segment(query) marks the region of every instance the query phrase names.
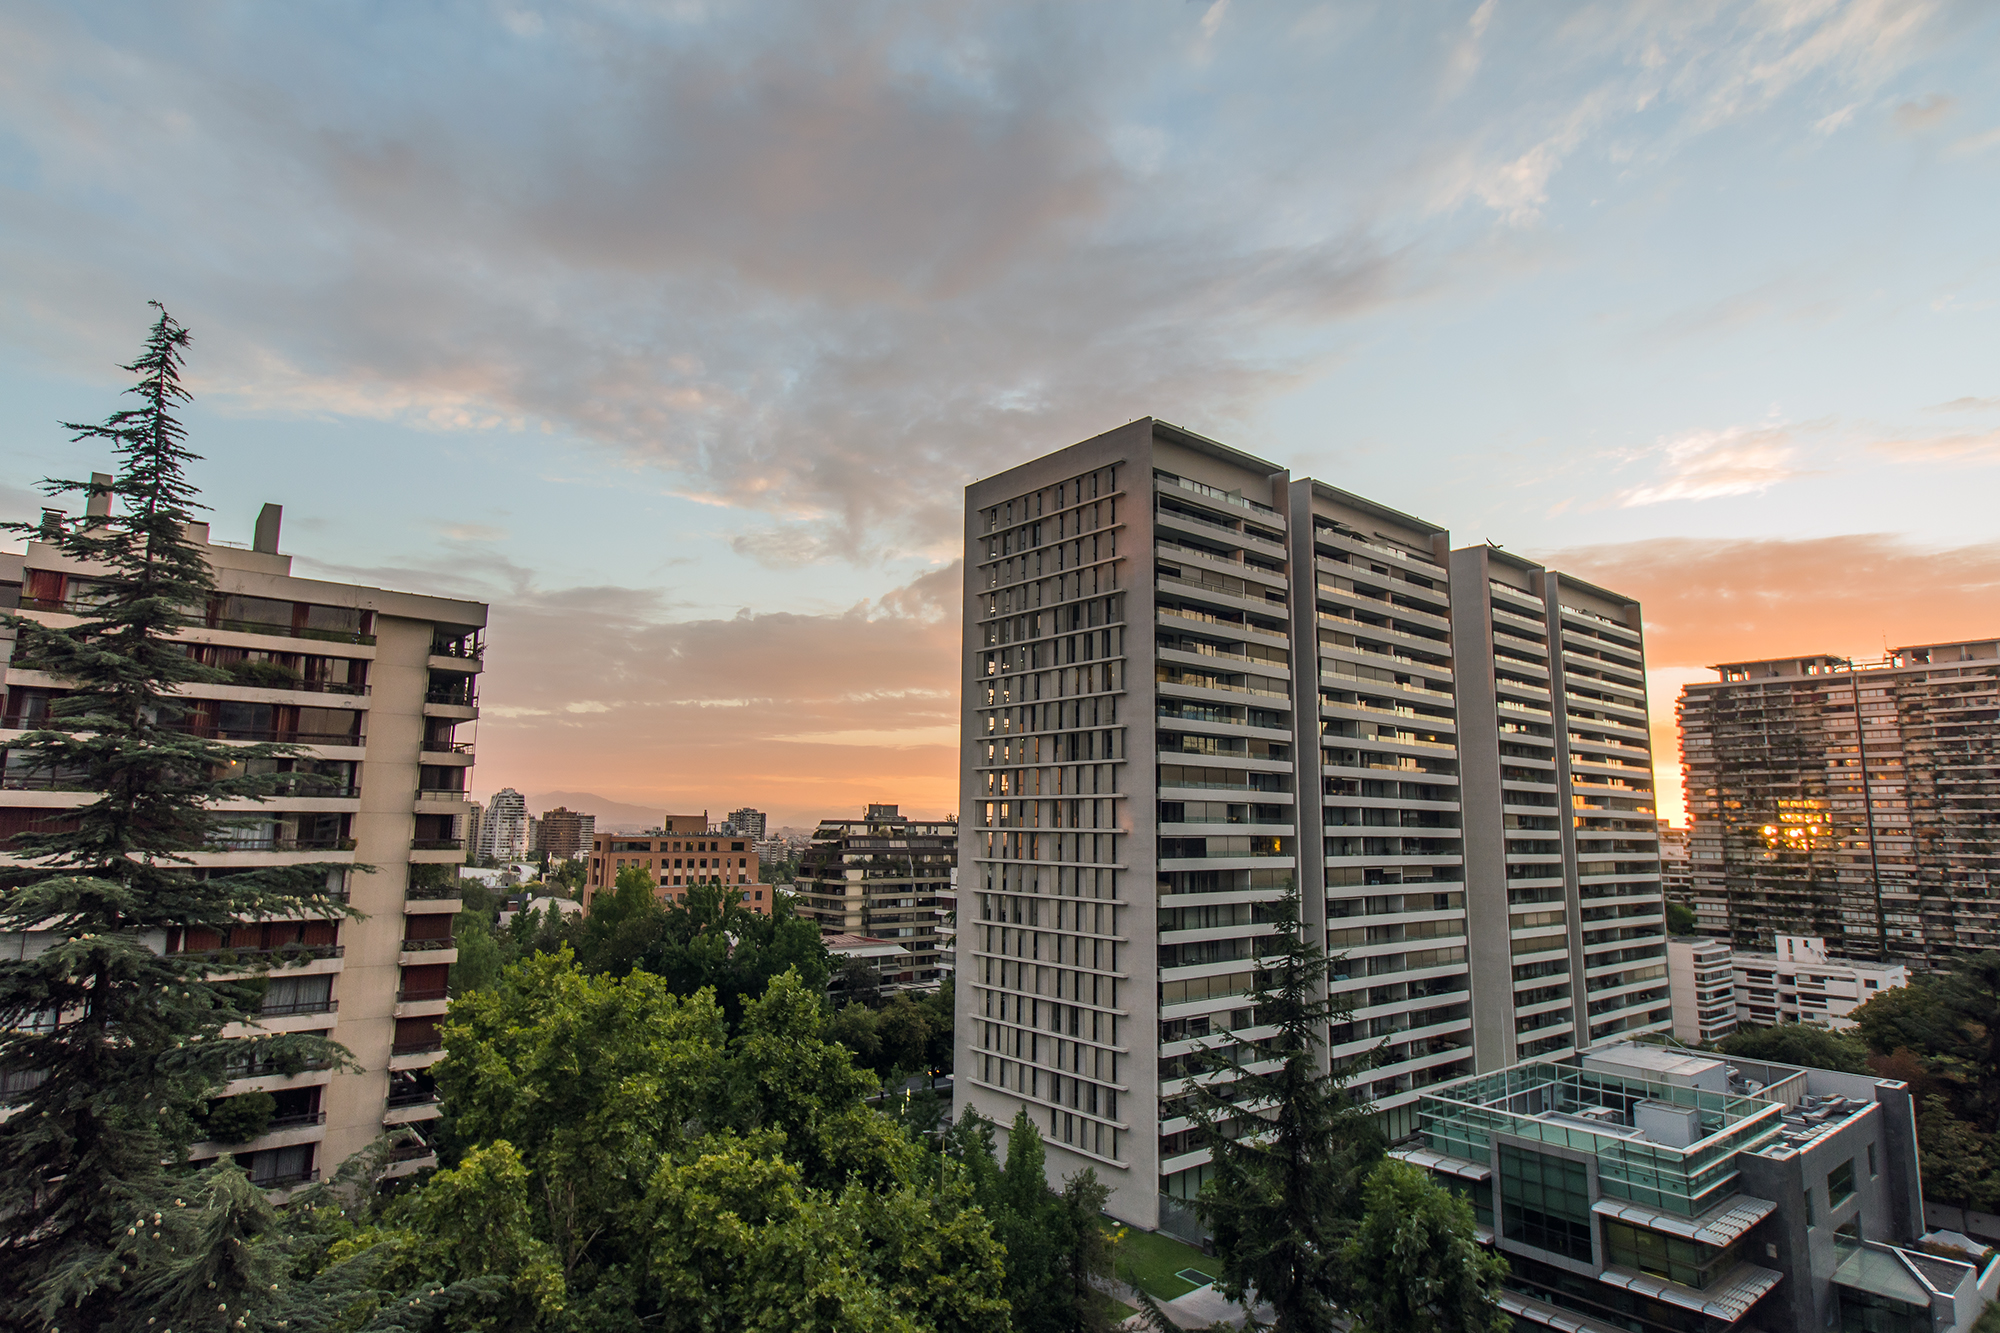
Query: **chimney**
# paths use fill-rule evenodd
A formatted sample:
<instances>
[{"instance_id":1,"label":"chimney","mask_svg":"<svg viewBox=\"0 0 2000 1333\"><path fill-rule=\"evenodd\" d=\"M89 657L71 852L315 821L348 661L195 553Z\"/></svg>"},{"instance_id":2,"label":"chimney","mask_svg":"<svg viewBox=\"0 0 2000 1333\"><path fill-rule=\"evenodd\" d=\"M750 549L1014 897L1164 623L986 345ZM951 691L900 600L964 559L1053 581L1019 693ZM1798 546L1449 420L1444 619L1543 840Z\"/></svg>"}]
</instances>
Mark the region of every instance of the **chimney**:
<instances>
[{"instance_id":1,"label":"chimney","mask_svg":"<svg viewBox=\"0 0 2000 1333\"><path fill-rule=\"evenodd\" d=\"M65 511L54 508L43 508L42 513L39 535L43 541L52 541L58 539L63 535L66 517Z\"/></svg>"},{"instance_id":2,"label":"chimney","mask_svg":"<svg viewBox=\"0 0 2000 1333\"><path fill-rule=\"evenodd\" d=\"M91 519L108 518L111 504L111 488L114 478L109 474L93 471L86 509L86 525Z\"/></svg>"},{"instance_id":3,"label":"chimney","mask_svg":"<svg viewBox=\"0 0 2000 1333\"><path fill-rule=\"evenodd\" d=\"M267 503L262 506L255 525L253 549L259 553L278 554L282 511L282 505Z\"/></svg>"}]
</instances>

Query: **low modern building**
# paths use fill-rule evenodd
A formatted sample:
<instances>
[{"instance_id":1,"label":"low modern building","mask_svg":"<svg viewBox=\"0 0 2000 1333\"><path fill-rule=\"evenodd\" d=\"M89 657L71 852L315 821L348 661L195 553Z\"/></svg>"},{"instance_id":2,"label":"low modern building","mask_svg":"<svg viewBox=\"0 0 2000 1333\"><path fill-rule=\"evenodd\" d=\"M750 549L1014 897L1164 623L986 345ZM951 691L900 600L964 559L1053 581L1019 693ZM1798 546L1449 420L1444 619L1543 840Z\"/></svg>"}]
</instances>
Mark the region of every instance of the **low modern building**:
<instances>
[{"instance_id":1,"label":"low modern building","mask_svg":"<svg viewBox=\"0 0 2000 1333\"><path fill-rule=\"evenodd\" d=\"M771 887L761 881L758 862L748 839L712 833L706 812L699 815L666 815L661 827L643 834L607 833L594 835L586 881L585 902L615 884L619 871L629 866L642 867L658 886L656 896L667 901L681 901L689 887L702 883L715 883L738 890L744 907L768 916L773 900Z\"/></svg>"},{"instance_id":2,"label":"low modern building","mask_svg":"<svg viewBox=\"0 0 2000 1333\"><path fill-rule=\"evenodd\" d=\"M348 1050L355 1067L287 1072L255 1066L227 1084L225 1096L265 1091L277 1102L267 1126L245 1142L195 1144L196 1160L235 1155L257 1184L277 1190L316 1179L400 1124L417 1136L397 1152L393 1175L435 1164L422 1128L440 1114L427 1068L438 1059L459 896L455 866L465 859L467 793L487 607L480 603L297 577L279 546L281 509L266 505L250 549L211 540L207 523L187 527L214 572L215 593L180 636L193 658L229 673L228 682L185 686L187 733L225 743L280 742L300 746L297 758L256 761L318 780L262 802L230 802L214 845L190 857L195 872L214 877L271 865L331 865L337 888L363 916L243 921L226 933L178 928L151 942L163 951L272 962L260 1029L321 1034ZM0 594L26 619L70 627L89 609L96 570L37 540L19 554L0 554ZM9 750L0 782L0 839L59 821L96 797L32 766L32 753ZM0 714L0 744L48 725L48 706L67 689L65 680L12 658L12 633L0 637L5 699Z\"/></svg>"},{"instance_id":3,"label":"low modern building","mask_svg":"<svg viewBox=\"0 0 2000 1333\"><path fill-rule=\"evenodd\" d=\"M1735 1016L1739 1023L1762 1026L1801 1023L1840 1031L1855 1027L1851 1013L1879 993L1908 985L1909 973L1906 964L1864 962L1830 957L1823 940L1811 937L1777 936L1775 953L1734 952L1732 958Z\"/></svg>"},{"instance_id":4,"label":"low modern building","mask_svg":"<svg viewBox=\"0 0 2000 1333\"><path fill-rule=\"evenodd\" d=\"M1674 1038L1686 1044L1708 1044L1719 1040L1736 1030L1738 1013L1733 954L1726 943L1704 937L1678 936L1667 939L1667 954Z\"/></svg>"},{"instance_id":5,"label":"low modern building","mask_svg":"<svg viewBox=\"0 0 2000 1333\"><path fill-rule=\"evenodd\" d=\"M951 909L959 833L955 820L919 821L901 815L896 805L870 804L861 819L823 819L801 861L793 891L800 914L817 920L824 935L856 935L896 942L906 950L909 964L894 976L884 973L885 984L935 987L948 970L951 962L946 918Z\"/></svg>"},{"instance_id":6,"label":"low modern building","mask_svg":"<svg viewBox=\"0 0 2000 1333\"><path fill-rule=\"evenodd\" d=\"M1803 1333L1835 1328L1862 1333L1937 1333L1969 1329L2000 1279L1994 1260L1980 1268L1916 1249L1925 1236L1911 1092L1906 1083L1821 1070L1708 1057L1651 1046L1614 1043L1555 1062L1528 1062L1424 1090L1418 1104L1418 1138L1395 1152L1472 1201L1482 1240L1502 1251L1511 1268L1501 1303L1520 1327L1575 1333L1719 1333L1734 1329Z\"/></svg>"}]
</instances>

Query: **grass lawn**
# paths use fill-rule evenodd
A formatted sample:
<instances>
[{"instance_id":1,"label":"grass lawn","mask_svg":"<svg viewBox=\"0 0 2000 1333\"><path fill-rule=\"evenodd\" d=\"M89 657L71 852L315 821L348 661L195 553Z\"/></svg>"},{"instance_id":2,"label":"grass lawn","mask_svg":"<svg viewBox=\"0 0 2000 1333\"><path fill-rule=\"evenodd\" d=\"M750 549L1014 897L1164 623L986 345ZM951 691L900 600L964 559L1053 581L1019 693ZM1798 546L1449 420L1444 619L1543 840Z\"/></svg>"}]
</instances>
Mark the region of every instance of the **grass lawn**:
<instances>
[{"instance_id":1,"label":"grass lawn","mask_svg":"<svg viewBox=\"0 0 2000 1333\"><path fill-rule=\"evenodd\" d=\"M1185 1294L1200 1285L1177 1276L1182 1269L1197 1270L1212 1277L1220 1274L1220 1261L1206 1256L1199 1250L1162 1233L1150 1233L1124 1227L1125 1236L1118 1244L1117 1277L1161 1300L1170 1300ZM1102 1223L1109 1229L1119 1229L1107 1220Z\"/></svg>"}]
</instances>

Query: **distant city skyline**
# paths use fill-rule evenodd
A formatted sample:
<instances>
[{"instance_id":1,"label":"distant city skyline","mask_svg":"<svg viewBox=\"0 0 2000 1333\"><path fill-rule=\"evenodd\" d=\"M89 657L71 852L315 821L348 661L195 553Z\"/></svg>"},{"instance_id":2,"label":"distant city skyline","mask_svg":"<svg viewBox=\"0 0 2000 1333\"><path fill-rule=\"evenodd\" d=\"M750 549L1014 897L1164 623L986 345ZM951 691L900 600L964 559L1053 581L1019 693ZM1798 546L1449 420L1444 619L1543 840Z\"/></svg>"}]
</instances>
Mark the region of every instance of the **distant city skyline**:
<instances>
[{"instance_id":1,"label":"distant city skyline","mask_svg":"<svg viewBox=\"0 0 2000 1333\"><path fill-rule=\"evenodd\" d=\"M257 503L282 492L300 574L490 602L480 789L573 790L663 810L724 793L792 825L882 800L929 819L954 808L959 513L971 463L998 469L1151 412L1397 507L1643 601L1657 756L1672 756L1671 701L1711 661L1981 636L2000 562L1989 506L2000 448L2000 236L1990 225L2000 173L2000 9L1967 1L1830 0L1809 6L1239 5L957 6L541 7L530 1L483 11L220 9L197 24L151 5L14 4L0 27L0 519L34 518L33 478L104 466L56 423L103 415L156 297L191 327L191 472L224 540L248 541ZM1678 773L1661 772L1662 814L1679 821Z\"/></svg>"}]
</instances>

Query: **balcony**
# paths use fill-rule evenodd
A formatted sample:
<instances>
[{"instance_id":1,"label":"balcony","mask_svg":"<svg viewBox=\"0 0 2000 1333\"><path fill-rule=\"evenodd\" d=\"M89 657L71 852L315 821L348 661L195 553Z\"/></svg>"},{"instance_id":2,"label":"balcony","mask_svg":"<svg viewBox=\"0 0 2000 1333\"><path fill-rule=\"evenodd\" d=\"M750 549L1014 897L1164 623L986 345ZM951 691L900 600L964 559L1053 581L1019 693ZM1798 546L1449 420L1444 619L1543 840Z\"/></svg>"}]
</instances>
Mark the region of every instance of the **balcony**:
<instances>
[{"instance_id":1,"label":"balcony","mask_svg":"<svg viewBox=\"0 0 2000 1333\"><path fill-rule=\"evenodd\" d=\"M391 1056L407 1056L437 1052L443 1050L441 1033L430 1036L392 1044Z\"/></svg>"},{"instance_id":2,"label":"balcony","mask_svg":"<svg viewBox=\"0 0 2000 1333\"><path fill-rule=\"evenodd\" d=\"M457 942L454 937L447 936L439 938L419 939L404 939L401 944L402 952L408 952L448 950L457 948Z\"/></svg>"},{"instance_id":3,"label":"balcony","mask_svg":"<svg viewBox=\"0 0 2000 1333\"><path fill-rule=\"evenodd\" d=\"M392 1090L387 1097L386 1105L390 1110L416 1106L433 1105L437 1103L437 1095L435 1089L410 1089Z\"/></svg>"},{"instance_id":4,"label":"balcony","mask_svg":"<svg viewBox=\"0 0 2000 1333\"><path fill-rule=\"evenodd\" d=\"M455 879L437 883L418 882L413 879L406 887L406 900L432 901L456 899L462 897L463 890Z\"/></svg>"},{"instance_id":5,"label":"balcony","mask_svg":"<svg viewBox=\"0 0 2000 1333\"><path fill-rule=\"evenodd\" d=\"M293 941L273 946L227 946L206 950L173 952L169 956L180 958L195 958L224 961L269 957L288 963L317 959L344 958L345 946L337 944L309 944Z\"/></svg>"},{"instance_id":6,"label":"balcony","mask_svg":"<svg viewBox=\"0 0 2000 1333\"><path fill-rule=\"evenodd\" d=\"M462 802L470 799L469 792L463 788L417 788L415 797L421 801L455 801Z\"/></svg>"},{"instance_id":7,"label":"balcony","mask_svg":"<svg viewBox=\"0 0 2000 1333\"><path fill-rule=\"evenodd\" d=\"M318 1181L320 1173L315 1167L303 1170L260 1178L253 1176L250 1181L252 1186L262 1190L271 1191L289 1188Z\"/></svg>"},{"instance_id":8,"label":"balcony","mask_svg":"<svg viewBox=\"0 0 2000 1333\"><path fill-rule=\"evenodd\" d=\"M273 1117L267 1124L264 1132L268 1134L283 1130L325 1124L325 1111L315 1111Z\"/></svg>"},{"instance_id":9,"label":"balcony","mask_svg":"<svg viewBox=\"0 0 2000 1333\"><path fill-rule=\"evenodd\" d=\"M469 680L467 684L447 685L434 683L427 691L425 701L432 704L468 707L475 707L477 703L477 691L470 687Z\"/></svg>"},{"instance_id":10,"label":"balcony","mask_svg":"<svg viewBox=\"0 0 2000 1333\"><path fill-rule=\"evenodd\" d=\"M265 1004L259 1011L259 1018L271 1018L334 1012L338 1010L338 1000L331 998L314 998L286 1004Z\"/></svg>"},{"instance_id":11,"label":"balcony","mask_svg":"<svg viewBox=\"0 0 2000 1333\"><path fill-rule=\"evenodd\" d=\"M439 839L435 838L423 839L412 839L411 846L412 850L438 851L464 851L466 841L462 838L453 838Z\"/></svg>"},{"instance_id":12,"label":"balcony","mask_svg":"<svg viewBox=\"0 0 2000 1333\"><path fill-rule=\"evenodd\" d=\"M274 851L279 852L354 851L356 844L353 838L304 838L264 837L257 838L230 839L210 844L204 850L217 853Z\"/></svg>"},{"instance_id":13,"label":"balcony","mask_svg":"<svg viewBox=\"0 0 2000 1333\"><path fill-rule=\"evenodd\" d=\"M397 998L399 1002L434 1001L449 998L447 986L432 986L430 987L404 987L398 990ZM405 941L405 949L411 947L411 942Z\"/></svg>"},{"instance_id":14,"label":"balcony","mask_svg":"<svg viewBox=\"0 0 2000 1333\"><path fill-rule=\"evenodd\" d=\"M460 741L445 739L427 739L421 743L421 749L424 753L447 754L470 754L473 750L473 743L469 741Z\"/></svg>"}]
</instances>

